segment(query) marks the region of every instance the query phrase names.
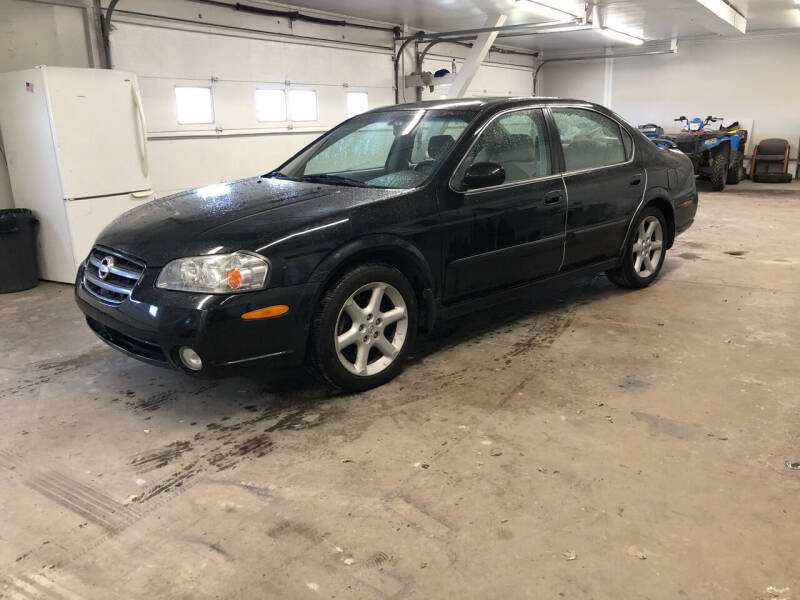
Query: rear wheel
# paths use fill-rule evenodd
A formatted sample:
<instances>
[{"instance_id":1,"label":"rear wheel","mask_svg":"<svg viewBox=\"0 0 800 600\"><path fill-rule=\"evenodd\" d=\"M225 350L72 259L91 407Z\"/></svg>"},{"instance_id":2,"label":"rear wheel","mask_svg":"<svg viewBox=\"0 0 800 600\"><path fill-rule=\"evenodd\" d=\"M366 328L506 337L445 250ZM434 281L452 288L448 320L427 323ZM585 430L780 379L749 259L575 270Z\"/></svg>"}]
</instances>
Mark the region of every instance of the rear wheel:
<instances>
[{"instance_id":1,"label":"rear wheel","mask_svg":"<svg viewBox=\"0 0 800 600\"><path fill-rule=\"evenodd\" d=\"M720 191L724 190L728 175L729 157L727 153L722 151L718 151L713 153L710 158L710 164L711 168L710 179L713 191Z\"/></svg>"},{"instance_id":2,"label":"rear wheel","mask_svg":"<svg viewBox=\"0 0 800 600\"><path fill-rule=\"evenodd\" d=\"M631 235L625 249L622 264L617 268L606 273L609 279L618 286L631 289L637 289L646 287L656 279L662 267L666 250L666 225L664 217L660 210L654 207L649 207L642 211L635 224Z\"/></svg>"},{"instance_id":3,"label":"rear wheel","mask_svg":"<svg viewBox=\"0 0 800 600\"><path fill-rule=\"evenodd\" d=\"M403 274L393 267L383 264L367 264L349 271L324 294L313 325L313 354L315 364L327 381L338 389L355 392L373 388L389 381L399 373L416 337L418 313L416 296L411 285Z\"/></svg>"},{"instance_id":4,"label":"rear wheel","mask_svg":"<svg viewBox=\"0 0 800 600\"><path fill-rule=\"evenodd\" d=\"M740 148L734 153L731 165L730 165L727 176L726 183L732 185L736 185L745 178L744 169L744 154L743 149Z\"/></svg>"}]
</instances>

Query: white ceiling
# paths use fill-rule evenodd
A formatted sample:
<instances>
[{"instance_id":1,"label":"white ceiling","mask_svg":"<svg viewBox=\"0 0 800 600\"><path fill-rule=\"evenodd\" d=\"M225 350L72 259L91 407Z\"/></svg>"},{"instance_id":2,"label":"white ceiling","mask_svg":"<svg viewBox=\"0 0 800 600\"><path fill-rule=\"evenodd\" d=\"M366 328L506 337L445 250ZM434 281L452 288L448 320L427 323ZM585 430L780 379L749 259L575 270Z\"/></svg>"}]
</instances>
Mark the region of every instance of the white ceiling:
<instances>
[{"instance_id":1,"label":"white ceiling","mask_svg":"<svg viewBox=\"0 0 800 600\"><path fill-rule=\"evenodd\" d=\"M440 31L456 30L483 26L487 14L499 12L509 15L505 25L547 21L552 20L543 15L523 9L512 0L293 0L291 5L351 16L408 25L411 30ZM596 0L607 25L649 40L665 40L674 37L682 38L723 33L720 20L699 4L698 0ZM800 13L793 0L727 0L748 18L747 31L770 29L800 28ZM546 51L610 47L630 47L602 36L598 31L587 30L555 35L542 34L498 39L498 44ZM545 0L548 4L557 5L575 14L582 14L583 0Z\"/></svg>"}]
</instances>

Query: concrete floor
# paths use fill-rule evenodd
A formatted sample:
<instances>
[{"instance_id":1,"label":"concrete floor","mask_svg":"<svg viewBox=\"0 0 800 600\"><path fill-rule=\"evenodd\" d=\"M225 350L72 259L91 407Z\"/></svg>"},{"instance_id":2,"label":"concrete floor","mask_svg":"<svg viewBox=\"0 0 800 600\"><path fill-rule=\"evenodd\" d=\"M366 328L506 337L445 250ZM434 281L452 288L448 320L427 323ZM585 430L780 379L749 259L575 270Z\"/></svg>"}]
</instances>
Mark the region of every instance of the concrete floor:
<instances>
[{"instance_id":1,"label":"concrete floor","mask_svg":"<svg viewBox=\"0 0 800 600\"><path fill-rule=\"evenodd\" d=\"M746 182L723 193L702 192L697 223L670 252L661 279L647 290L625 293L601 277L577 281L543 292L537 298L458 321L439 337L425 340L399 380L359 396L332 396L305 374L246 376L206 382L143 365L104 346L86 328L66 286L45 284L29 292L0 296L0 578L1 598L401 598L800 599L800 529L797 525L800 471L787 468L787 461L800 460L800 186L764 186Z\"/></svg>"}]
</instances>

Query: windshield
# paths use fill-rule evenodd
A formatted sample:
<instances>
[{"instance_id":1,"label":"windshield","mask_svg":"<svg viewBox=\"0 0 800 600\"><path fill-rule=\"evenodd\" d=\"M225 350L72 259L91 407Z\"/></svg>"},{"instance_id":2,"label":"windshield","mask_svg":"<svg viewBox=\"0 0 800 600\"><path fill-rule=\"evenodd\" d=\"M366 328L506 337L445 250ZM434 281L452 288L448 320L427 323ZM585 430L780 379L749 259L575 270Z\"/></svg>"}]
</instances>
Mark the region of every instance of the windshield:
<instances>
[{"instance_id":1,"label":"windshield","mask_svg":"<svg viewBox=\"0 0 800 600\"><path fill-rule=\"evenodd\" d=\"M423 184L448 154L476 113L468 111L416 110L392 110L361 115L346 122L312 144L278 170L266 175L270 177L352 186L409 189Z\"/></svg>"}]
</instances>

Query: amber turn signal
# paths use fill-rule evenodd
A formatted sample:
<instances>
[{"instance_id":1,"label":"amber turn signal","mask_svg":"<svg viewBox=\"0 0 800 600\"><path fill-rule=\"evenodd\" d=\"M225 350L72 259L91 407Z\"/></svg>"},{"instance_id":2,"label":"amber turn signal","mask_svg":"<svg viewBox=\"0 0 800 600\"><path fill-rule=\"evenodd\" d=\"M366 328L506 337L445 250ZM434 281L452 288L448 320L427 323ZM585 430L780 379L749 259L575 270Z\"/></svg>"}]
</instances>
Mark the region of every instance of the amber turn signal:
<instances>
[{"instance_id":1,"label":"amber turn signal","mask_svg":"<svg viewBox=\"0 0 800 600\"><path fill-rule=\"evenodd\" d=\"M273 305L245 313L241 315L241 318L245 320L254 320L270 318L280 316L287 313L289 310L289 306L285 305Z\"/></svg>"}]
</instances>

